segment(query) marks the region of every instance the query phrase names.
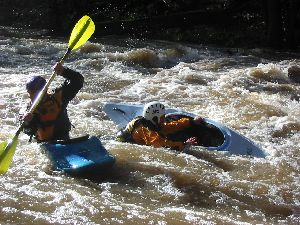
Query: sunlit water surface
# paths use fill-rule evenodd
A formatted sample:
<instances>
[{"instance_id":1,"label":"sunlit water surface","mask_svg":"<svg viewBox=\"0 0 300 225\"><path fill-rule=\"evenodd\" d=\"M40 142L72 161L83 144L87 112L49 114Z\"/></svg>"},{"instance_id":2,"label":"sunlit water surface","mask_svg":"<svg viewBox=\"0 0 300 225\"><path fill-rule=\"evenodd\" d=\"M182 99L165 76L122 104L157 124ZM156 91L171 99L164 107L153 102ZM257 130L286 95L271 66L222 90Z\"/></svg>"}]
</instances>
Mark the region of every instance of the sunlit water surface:
<instances>
[{"instance_id":1,"label":"sunlit water surface","mask_svg":"<svg viewBox=\"0 0 300 225\"><path fill-rule=\"evenodd\" d=\"M147 41L111 37L101 39L93 39L66 60L65 65L82 73L85 78L85 85L68 107L69 115L73 125L72 137L88 134L99 136L104 145L116 158L116 164L111 170L106 172L107 176L94 179L79 179L50 171L48 159L41 151L37 143L29 143L26 134L19 135L20 142L8 172L0 177L0 224L89 224L159 224L163 225L192 224L300 224L300 103L290 97L299 94L300 86L288 80L287 71L290 66L300 65L300 61L297 55L272 52L260 50L225 49L160 41ZM190 155L162 149L116 142L114 138L117 128L101 110L105 102L145 103L153 100L160 100L168 106L179 108L216 120L236 130L261 146L270 155L265 159L260 159L237 156L228 156L221 152L209 152L199 149L193 149L196 154ZM36 32L0 27L0 117L1 121L0 140L4 141L12 137L18 128L17 115L28 99L23 84L33 75L41 75L48 79L51 74L53 65L64 53L67 47L67 38L47 38ZM59 76L53 84L53 88L63 81Z\"/></svg>"}]
</instances>

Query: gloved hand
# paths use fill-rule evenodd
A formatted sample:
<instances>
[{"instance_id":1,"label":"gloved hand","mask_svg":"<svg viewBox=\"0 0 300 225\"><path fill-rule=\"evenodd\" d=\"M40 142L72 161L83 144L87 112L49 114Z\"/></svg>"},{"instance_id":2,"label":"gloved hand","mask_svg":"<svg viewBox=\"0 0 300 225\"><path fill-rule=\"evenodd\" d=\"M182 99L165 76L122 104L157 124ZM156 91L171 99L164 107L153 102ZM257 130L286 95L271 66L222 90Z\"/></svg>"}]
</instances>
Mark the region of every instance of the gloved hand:
<instances>
[{"instance_id":1,"label":"gloved hand","mask_svg":"<svg viewBox=\"0 0 300 225\"><path fill-rule=\"evenodd\" d=\"M24 121L24 125L23 132L28 135L31 136L35 135L36 132L38 128L38 124L39 118L37 114L33 114L29 112L22 117L22 121ZM31 138L30 139L31 141Z\"/></svg>"},{"instance_id":2,"label":"gloved hand","mask_svg":"<svg viewBox=\"0 0 300 225\"><path fill-rule=\"evenodd\" d=\"M62 64L58 62L59 63L57 63L53 66L53 70L55 71L57 75L62 75L64 71L64 68Z\"/></svg>"},{"instance_id":3,"label":"gloved hand","mask_svg":"<svg viewBox=\"0 0 300 225\"><path fill-rule=\"evenodd\" d=\"M29 112L25 114L22 119L25 123L29 123L33 118L33 114Z\"/></svg>"},{"instance_id":4,"label":"gloved hand","mask_svg":"<svg viewBox=\"0 0 300 225\"><path fill-rule=\"evenodd\" d=\"M197 145L197 138L195 137L191 137L185 141L185 144L193 145Z\"/></svg>"},{"instance_id":5,"label":"gloved hand","mask_svg":"<svg viewBox=\"0 0 300 225\"><path fill-rule=\"evenodd\" d=\"M191 137L184 142L185 146L183 150L183 152L187 152L185 151L189 150L189 148L193 145L197 145L198 143L197 142L197 138L195 137Z\"/></svg>"}]
</instances>

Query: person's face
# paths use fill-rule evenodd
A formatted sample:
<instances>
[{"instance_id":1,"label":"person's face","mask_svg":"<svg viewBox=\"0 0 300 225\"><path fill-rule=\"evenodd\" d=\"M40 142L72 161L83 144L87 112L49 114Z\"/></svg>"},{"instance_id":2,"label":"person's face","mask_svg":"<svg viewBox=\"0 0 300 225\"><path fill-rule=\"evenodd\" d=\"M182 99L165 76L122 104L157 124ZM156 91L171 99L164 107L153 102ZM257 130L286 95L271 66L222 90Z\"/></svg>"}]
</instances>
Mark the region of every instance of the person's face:
<instances>
[{"instance_id":1,"label":"person's face","mask_svg":"<svg viewBox=\"0 0 300 225\"><path fill-rule=\"evenodd\" d=\"M27 91L29 95L29 98L32 100L30 101L34 101L34 100L38 92L37 90L29 90Z\"/></svg>"},{"instance_id":2,"label":"person's face","mask_svg":"<svg viewBox=\"0 0 300 225\"><path fill-rule=\"evenodd\" d=\"M165 115L163 115L162 117L161 115L159 122L159 126L162 126L164 124L165 120Z\"/></svg>"}]
</instances>

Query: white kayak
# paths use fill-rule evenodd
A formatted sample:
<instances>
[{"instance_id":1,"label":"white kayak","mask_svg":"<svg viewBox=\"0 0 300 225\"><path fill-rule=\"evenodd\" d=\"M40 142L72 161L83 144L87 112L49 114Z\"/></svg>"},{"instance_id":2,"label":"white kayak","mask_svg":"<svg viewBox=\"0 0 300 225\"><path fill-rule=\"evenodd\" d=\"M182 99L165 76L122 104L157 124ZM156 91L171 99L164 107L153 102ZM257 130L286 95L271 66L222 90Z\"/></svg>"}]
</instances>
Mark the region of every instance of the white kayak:
<instances>
[{"instance_id":1,"label":"white kayak","mask_svg":"<svg viewBox=\"0 0 300 225\"><path fill-rule=\"evenodd\" d=\"M234 155L244 155L263 158L267 156L266 152L256 144L241 134L238 133L232 129L225 126L220 123L210 119L204 118L205 125L207 128L207 132L203 132L201 131L199 135L200 139L204 137L203 145L201 144L204 148L210 151L224 151ZM106 114L118 127L120 129L124 128L127 124L129 122L137 116L141 116L143 111L144 105L139 104L139 105L116 103L106 103L103 108L103 110ZM197 115L190 113L177 109L168 108L166 111L166 118L170 120L177 117L178 118L183 116L194 117Z\"/></svg>"}]
</instances>

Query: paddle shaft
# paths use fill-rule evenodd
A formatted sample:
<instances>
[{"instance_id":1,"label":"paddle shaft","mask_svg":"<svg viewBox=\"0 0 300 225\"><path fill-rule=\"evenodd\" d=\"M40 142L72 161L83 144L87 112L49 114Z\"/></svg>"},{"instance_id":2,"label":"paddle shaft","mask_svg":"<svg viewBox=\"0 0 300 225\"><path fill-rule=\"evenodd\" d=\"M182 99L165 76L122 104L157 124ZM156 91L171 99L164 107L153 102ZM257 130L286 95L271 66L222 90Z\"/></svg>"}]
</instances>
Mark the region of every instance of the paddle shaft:
<instances>
[{"instance_id":1,"label":"paddle shaft","mask_svg":"<svg viewBox=\"0 0 300 225\"><path fill-rule=\"evenodd\" d=\"M86 30L90 25L92 20L89 18L84 24L81 30L80 31L72 41L69 45L69 46L66 52L59 62L60 63L62 64L69 55L76 45L80 39L86 31ZM42 100L48 89L51 83L54 79L56 76L56 72L54 71L48 81L38 95L34 101L29 111L29 113L34 113L36 109Z\"/></svg>"},{"instance_id":2,"label":"paddle shaft","mask_svg":"<svg viewBox=\"0 0 300 225\"><path fill-rule=\"evenodd\" d=\"M29 113L34 113L38 106L42 100L48 89L51 83L57 75L55 71L54 71L49 79L34 101L29 111ZM66 58L67 58L71 51L71 50L69 47L67 51L65 54L61 59L59 62L59 63L63 63Z\"/></svg>"}]
</instances>

